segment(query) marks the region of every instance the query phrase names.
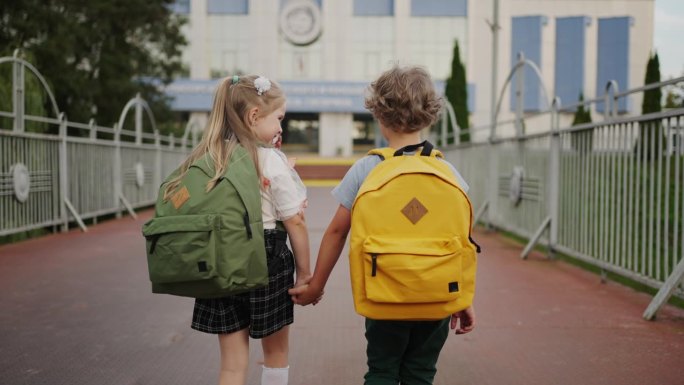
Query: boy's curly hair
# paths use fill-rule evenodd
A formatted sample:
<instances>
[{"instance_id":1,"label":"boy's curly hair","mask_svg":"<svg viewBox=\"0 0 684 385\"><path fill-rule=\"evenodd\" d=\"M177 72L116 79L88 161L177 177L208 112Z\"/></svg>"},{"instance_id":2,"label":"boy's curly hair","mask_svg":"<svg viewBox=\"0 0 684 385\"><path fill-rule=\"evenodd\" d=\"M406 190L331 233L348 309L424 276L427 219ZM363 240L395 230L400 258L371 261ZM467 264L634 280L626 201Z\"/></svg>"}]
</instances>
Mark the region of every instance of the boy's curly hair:
<instances>
[{"instance_id":1,"label":"boy's curly hair","mask_svg":"<svg viewBox=\"0 0 684 385\"><path fill-rule=\"evenodd\" d=\"M437 121L442 105L442 98L436 92L432 80L426 70L417 66L405 67L394 66L393 68L385 72L369 86L367 95L365 99L365 106L382 125L394 131L408 133L418 131L431 125Z\"/></svg>"}]
</instances>

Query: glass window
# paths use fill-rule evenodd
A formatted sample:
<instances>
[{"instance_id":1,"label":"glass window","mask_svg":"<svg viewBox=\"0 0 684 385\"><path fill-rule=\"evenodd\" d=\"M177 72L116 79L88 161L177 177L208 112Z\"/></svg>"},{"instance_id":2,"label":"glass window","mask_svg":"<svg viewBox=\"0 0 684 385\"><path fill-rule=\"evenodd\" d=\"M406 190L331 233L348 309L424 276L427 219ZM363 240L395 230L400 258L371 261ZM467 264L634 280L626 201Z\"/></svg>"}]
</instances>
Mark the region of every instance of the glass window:
<instances>
[{"instance_id":1,"label":"glass window","mask_svg":"<svg viewBox=\"0 0 684 385\"><path fill-rule=\"evenodd\" d=\"M190 0L177 0L171 4L170 7L171 11L178 14L189 14L190 12Z\"/></svg>"},{"instance_id":2,"label":"glass window","mask_svg":"<svg viewBox=\"0 0 684 385\"><path fill-rule=\"evenodd\" d=\"M467 16L467 0L411 0L411 16L422 17L463 17Z\"/></svg>"},{"instance_id":3,"label":"glass window","mask_svg":"<svg viewBox=\"0 0 684 385\"><path fill-rule=\"evenodd\" d=\"M353 12L354 16L394 16L394 0L354 0L353 8Z\"/></svg>"},{"instance_id":4,"label":"glass window","mask_svg":"<svg viewBox=\"0 0 684 385\"><path fill-rule=\"evenodd\" d=\"M617 81L619 90L624 90L629 89L630 28L633 22L632 17L614 17L610 18L599 18L598 23L598 36L597 59L598 57L596 92L597 97L604 95L607 83L612 80ZM630 108L628 98L619 98L618 103L618 112L628 112ZM603 103L597 103L596 108L597 112L603 112Z\"/></svg>"},{"instance_id":5,"label":"glass window","mask_svg":"<svg viewBox=\"0 0 684 385\"><path fill-rule=\"evenodd\" d=\"M522 16L512 18L511 49L511 69L515 66L518 61L518 53L523 53L525 58L533 62L541 69L542 45L542 29L546 22L545 16ZM535 71L526 64L524 67L524 80L523 111L527 112L540 111L547 106L547 102L543 98L542 84ZM514 76L511 82L510 89L510 106L512 111L515 111L516 103L517 84Z\"/></svg>"},{"instance_id":6,"label":"glass window","mask_svg":"<svg viewBox=\"0 0 684 385\"><path fill-rule=\"evenodd\" d=\"M207 14L238 14L245 15L249 13L249 9L248 0L208 0L207 5Z\"/></svg>"},{"instance_id":7,"label":"glass window","mask_svg":"<svg viewBox=\"0 0 684 385\"><path fill-rule=\"evenodd\" d=\"M562 105L570 105L578 102L580 94L584 94L585 100L587 96L584 92L585 73L585 31L590 19L584 16L578 16L576 17L562 17L556 19L556 39L555 62L555 95L560 97Z\"/></svg>"}]
</instances>

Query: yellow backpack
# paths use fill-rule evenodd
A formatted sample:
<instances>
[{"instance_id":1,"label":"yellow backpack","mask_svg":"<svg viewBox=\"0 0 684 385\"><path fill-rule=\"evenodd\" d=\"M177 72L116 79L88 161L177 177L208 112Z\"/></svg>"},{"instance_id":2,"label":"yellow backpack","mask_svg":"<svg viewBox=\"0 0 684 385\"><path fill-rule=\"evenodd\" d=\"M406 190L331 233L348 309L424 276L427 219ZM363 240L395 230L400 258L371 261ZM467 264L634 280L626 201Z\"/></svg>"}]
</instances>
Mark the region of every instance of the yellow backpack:
<instances>
[{"instance_id":1,"label":"yellow backpack","mask_svg":"<svg viewBox=\"0 0 684 385\"><path fill-rule=\"evenodd\" d=\"M393 320L431 320L442 319L471 305L475 291L476 253L479 249L470 236L472 225L472 206L466 194L461 188L447 163L437 158L442 156L428 141L398 150L387 148L370 150L369 155L379 155L384 160L373 168L359 189L351 211L350 270L354 302L357 313L372 319ZM420 146L424 149L415 155L403 155L403 153L417 150Z\"/></svg>"}]
</instances>

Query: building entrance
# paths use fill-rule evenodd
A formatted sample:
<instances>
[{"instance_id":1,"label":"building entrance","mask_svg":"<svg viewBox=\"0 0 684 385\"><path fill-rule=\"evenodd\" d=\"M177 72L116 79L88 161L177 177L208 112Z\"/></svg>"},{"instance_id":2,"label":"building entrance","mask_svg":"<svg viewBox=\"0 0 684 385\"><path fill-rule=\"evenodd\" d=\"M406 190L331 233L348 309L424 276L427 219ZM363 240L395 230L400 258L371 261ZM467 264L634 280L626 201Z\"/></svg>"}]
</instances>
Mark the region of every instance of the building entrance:
<instances>
[{"instance_id":1,"label":"building entrance","mask_svg":"<svg viewBox=\"0 0 684 385\"><path fill-rule=\"evenodd\" d=\"M319 115L315 113L287 113L282 123L283 135L283 149L288 152L305 153L318 153L319 147Z\"/></svg>"},{"instance_id":2,"label":"building entrance","mask_svg":"<svg viewBox=\"0 0 684 385\"><path fill-rule=\"evenodd\" d=\"M386 143L382 137L377 123L370 114L354 114L353 119L353 130L352 134L353 142L353 154L364 154L374 148L386 146Z\"/></svg>"}]
</instances>

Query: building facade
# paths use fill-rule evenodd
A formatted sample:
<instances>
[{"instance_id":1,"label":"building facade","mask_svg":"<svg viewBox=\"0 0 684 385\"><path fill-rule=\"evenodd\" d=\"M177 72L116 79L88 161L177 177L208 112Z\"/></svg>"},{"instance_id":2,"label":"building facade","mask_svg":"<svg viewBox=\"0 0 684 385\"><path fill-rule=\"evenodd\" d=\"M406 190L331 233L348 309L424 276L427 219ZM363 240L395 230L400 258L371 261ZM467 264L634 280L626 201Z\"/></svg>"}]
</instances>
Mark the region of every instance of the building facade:
<instances>
[{"instance_id":1,"label":"building facade","mask_svg":"<svg viewBox=\"0 0 684 385\"><path fill-rule=\"evenodd\" d=\"M322 156L348 156L377 144L378 136L372 119L363 106L364 91L370 81L394 64L414 64L426 67L433 77L439 90L443 91L444 82L450 75L454 42L458 39L462 60L466 67L471 125L480 126L491 122L492 78L492 31L488 22L492 20L494 0L187 0L175 2L175 11L189 16L185 32L189 42L183 59L190 70L190 78L178 79L166 91L172 97L174 110L191 112L193 119L205 120L219 78L234 74L249 73L260 74L279 81L288 95L287 120L284 124L285 144L298 151L315 152ZM532 113L547 109L549 96L558 94L565 105L575 103L581 92L587 99L602 95L608 80L617 80L621 90L642 85L647 61L652 48L654 0L499 0L499 34L497 95L521 52L540 69L541 80L531 71L524 76L524 113ZM499 115L500 120L512 116L515 105L514 83L504 94ZM618 110L624 113L634 112L641 100L622 100ZM572 114L568 111L561 119L572 120ZM476 137L487 133L473 132Z\"/></svg>"}]
</instances>

